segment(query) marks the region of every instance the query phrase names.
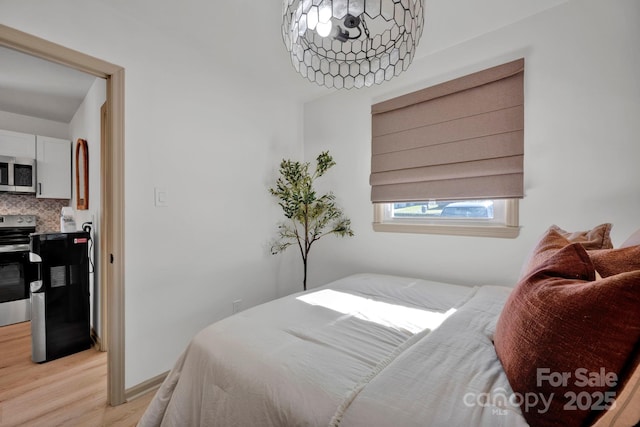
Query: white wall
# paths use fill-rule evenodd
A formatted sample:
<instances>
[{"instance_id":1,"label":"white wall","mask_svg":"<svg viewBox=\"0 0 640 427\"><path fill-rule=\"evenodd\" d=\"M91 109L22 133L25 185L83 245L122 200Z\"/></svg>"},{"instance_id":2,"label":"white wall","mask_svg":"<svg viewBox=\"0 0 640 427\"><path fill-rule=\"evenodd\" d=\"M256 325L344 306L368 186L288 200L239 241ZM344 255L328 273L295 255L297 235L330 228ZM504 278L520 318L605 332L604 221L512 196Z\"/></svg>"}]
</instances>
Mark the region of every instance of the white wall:
<instances>
[{"instance_id":1,"label":"white wall","mask_svg":"<svg viewBox=\"0 0 640 427\"><path fill-rule=\"evenodd\" d=\"M305 104L305 158L311 162L320 151L329 149L338 165L323 178L324 189L332 189L352 222L356 236L349 239L326 238L316 244L310 258L310 285L315 286L350 273L372 271L446 280L466 284L514 284L524 258L541 233L553 222L568 230L587 229L604 222L613 222L613 244L619 244L640 225L640 171L638 167L640 124L640 52L638 48L640 4L637 0L574 0L521 21L459 43L443 50L431 49L430 54L415 61L406 73L383 85L359 91L345 91ZM374 103L514 59L525 56L525 196L520 205L521 235L516 239L500 239L382 233L372 232L372 206L369 200L370 146L370 105Z\"/></svg>"},{"instance_id":2,"label":"white wall","mask_svg":"<svg viewBox=\"0 0 640 427\"><path fill-rule=\"evenodd\" d=\"M101 178L100 173L101 161L100 157L101 133L101 116L100 109L106 98L106 80L97 77L69 124L69 135L73 144L72 155L72 197L70 204L74 209L77 205L76 188L76 149L78 139L86 139L88 148L89 196L89 208L85 210L76 210L75 214L77 230L81 230L84 223L92 221L93 257L94 261L100 259L100 238L99 227L101 216ZM96 262L93 262L93 273L90 277L91 311L91 325L99 336L101 328L100 315L100 304L98 280L100 273Z\"/></svg>"},{"instance_id":3,"label":"white wall","mask_svg":"<svg viewBox=\"0 0 640 427\"><path fill-rule=\"evenodd\" d=\"M282 157L302 157L302 110L292 89L279 87L269 79L269 70L259 73L254 70L226 69L224 59L212 52L200 50L118 13L107 2L66 0L54 2L28 0L2 3L0 14L1 23L125 67L125 290L126 318L125 339L126 387L131 387L170 368L191 337L204 326L231 313L233 300L242 299L244 308L299 289L301 275L288 254L274 258L269 252L269 241L275 233L275 224L280 218L277 205L267 191L276 175L277 167ZM169 207L154 207L155 186L167 188ZM285 49L278 53L287 61Z\"/></svg>"},{"instance_id":4,"label":"white wall","mask_svg":"<svg viewBox=\"0 0 640 427\"><path fill-rule=\"evenodd\" d=\"M0 3L1 23L125 67L125 223L126 387L133 386L170 368L192 335L203 326L231 313L232 301L241 298L245 307L300 289L301 267L294 251L273 258L267 250L281 212L266 191L275 178L280 159L302 157L303 122L306 157L311 161L320 150L330 149L338 164L325 179L326 187L334 189L353 222L356 237L339 241L329 236L316 244L310 258L310 284L318 284L355 271L378 271L444 279L465 283L512 283L522 258L536 237L550 222L577 229L612 220L616 243L638 226L635 218L640 207L635 166L638 156L638 101L637 0L576 0L525 21L479 37L478 26L460 38L444 37L452 47L429 49L430 55L415 62L407 73L380 87L342 92L305 105L304 113L297 102L296 79L289 85L280 84L287 79L264 68L245 69L233 68L221 53L244 49L229 38L220 38L221 48L208 51L188 45L175 34L162 32L117 12L116 7L127 2L14 0ZM368 198L370 103L525 55L526 59L526 197L522 203L522 236L515 240L476 239L372 233L372 210ZM263 52L254 40L248 50L265 60L278 55L287 63L286 51ZM169 207L154 208L155 186L168 189ZM430 28L446 30L445 20L432 23ZM261 33L261 37L280 37L276 34Z\"/></svg>"}]
</instances>

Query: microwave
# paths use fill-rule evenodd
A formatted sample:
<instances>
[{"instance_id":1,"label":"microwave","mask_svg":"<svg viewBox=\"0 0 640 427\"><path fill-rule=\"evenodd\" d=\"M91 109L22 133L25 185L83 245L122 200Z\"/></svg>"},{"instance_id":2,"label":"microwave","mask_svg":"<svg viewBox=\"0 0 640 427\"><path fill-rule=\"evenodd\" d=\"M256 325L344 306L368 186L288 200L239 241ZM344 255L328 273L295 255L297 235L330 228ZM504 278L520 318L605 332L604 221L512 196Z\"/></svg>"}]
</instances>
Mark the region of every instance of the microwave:
<instances>
[{"instance_id":1,"label":"microwave","mask_svg":"<svg viewBox=\"0 0 640 427\"><path fill-rule=\"evenodd\" d=\"M25 193L36 193L36 161L35 159L0 156L0 192Z\"/></svg>"}]
</instances>

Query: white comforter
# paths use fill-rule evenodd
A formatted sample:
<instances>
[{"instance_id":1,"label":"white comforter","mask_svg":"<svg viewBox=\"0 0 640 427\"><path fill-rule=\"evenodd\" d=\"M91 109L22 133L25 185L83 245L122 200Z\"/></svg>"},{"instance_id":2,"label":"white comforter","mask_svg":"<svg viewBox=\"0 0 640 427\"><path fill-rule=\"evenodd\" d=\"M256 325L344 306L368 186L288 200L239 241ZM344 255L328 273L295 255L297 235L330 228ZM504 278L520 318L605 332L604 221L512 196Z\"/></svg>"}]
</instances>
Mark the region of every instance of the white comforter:
<instances>
[{"instance_id":1,"label":"white comforter","mask_svg":"<svg viewBox=\"0 0 640 427\"><path fill-rule=\"evenodd\" d=\"M493 405L495 395L511 396L511 390L494 350L491 338L496 319L510 289L498 287L473 288L400 277L365 274L346 277L321 288L282 298L245 311L209 326L196 335L162 385L140 422L139 426L368 426L527 426L518 408L510 405Z\"/></svg>"}]
</instances>

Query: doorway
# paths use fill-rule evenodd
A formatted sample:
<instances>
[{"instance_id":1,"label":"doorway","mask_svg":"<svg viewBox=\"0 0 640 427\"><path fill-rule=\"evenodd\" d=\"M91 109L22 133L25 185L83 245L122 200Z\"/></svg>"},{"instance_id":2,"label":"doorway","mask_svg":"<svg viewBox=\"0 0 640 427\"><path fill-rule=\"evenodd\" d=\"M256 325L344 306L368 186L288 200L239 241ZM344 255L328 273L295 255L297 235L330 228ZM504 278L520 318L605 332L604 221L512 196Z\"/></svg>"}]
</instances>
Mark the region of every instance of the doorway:
<instances>
[{"instance_id":1,"label":"doorway","mask_svg":"<svg viewBox=\"0 0 640 427\"><path fill-rule=\"evenodd\" d=\"M40 58L73 68L106 80L107 86L104 133L101 143L101 199L102 213L99 228L101 234L99 265L101 287L104 292L106 308L103 312L103 338L107 345L107 390L108 404L114 406L125 402L124 371L124 68L0 24L0 45Z\"/></svg>"}]
</instances>

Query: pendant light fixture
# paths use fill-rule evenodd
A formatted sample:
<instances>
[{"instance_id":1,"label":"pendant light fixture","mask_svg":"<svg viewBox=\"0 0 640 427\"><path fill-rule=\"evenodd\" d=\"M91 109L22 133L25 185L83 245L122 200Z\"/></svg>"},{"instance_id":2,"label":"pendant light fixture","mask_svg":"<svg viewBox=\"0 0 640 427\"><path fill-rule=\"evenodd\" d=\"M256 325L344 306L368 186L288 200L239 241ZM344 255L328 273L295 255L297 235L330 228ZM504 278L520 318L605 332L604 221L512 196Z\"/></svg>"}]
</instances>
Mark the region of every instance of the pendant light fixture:
<instances>
[{"instance_id":1,"label":"pendant light fixture","mask_svg":"<svg viewBox=\"0 0 640 427\"><path fill-rule=\"evenodd\" d=\"M315 83L331 88L360 88L382 83L392 78L408 68L414 56L423 28L424 19L423 10L424 0L283 0L282 36L294 67L303 76Z\"/></svg>"}]
</instances>

